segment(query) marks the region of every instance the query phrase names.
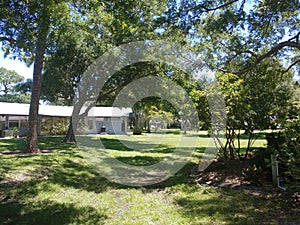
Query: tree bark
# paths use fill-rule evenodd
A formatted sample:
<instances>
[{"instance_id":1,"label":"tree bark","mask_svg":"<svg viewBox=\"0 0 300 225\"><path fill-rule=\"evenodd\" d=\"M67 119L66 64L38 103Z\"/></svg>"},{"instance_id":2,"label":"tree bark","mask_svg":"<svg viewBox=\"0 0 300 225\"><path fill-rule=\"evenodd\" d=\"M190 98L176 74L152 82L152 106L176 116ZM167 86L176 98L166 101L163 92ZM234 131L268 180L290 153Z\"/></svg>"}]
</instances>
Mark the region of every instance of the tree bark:
<instances>
[{"instance_id":1,"label":"tree bark","mask_svg":"<svg viewBox=\"0 0 300 225\"><path fill-rule=\"evenodd\" d=\"M70 121L68 131L63 141L67 143L72 143L76 142L76 138L75 133L77 130L78 125L80 120L81 119L88 115L89 110L95 105L93 104L89 105L85 110L85 112L80 115L80 112L84 104L87 100L87 96L85 90L81 98L74 104L73 113L72 111L72 116L70 117Z\"/></svg>"},{"instance_id":2,"label":"tree bark","mask_svg":"<svg viewBox=\"0 0 300 225\"><path fill-rule=\"evenodd\" d=\"M75 143L76 141L75 135L74 133L73 126L72 117L70 117L70 121L68 131L64 139L64 142L69 143Z\"/></svg>"},{"instance_id":3,"label":"tree bark","mask_svg":"<svg viewBox=\"0 0 300 225\"><path fill-rule=\"evenodd\" d=\"M48 8L47 10L47 4L44 4L44 8L41 14L41 19L39 25L39 32L38 37L35 48L35 55L33 75L32 90L30 103L29 116L28 126L27 133L27 144L25 152L34 153L39 152L38 141L38 115L40 95L41 85L41 79L43 66L44 56L46 48L47 40L50 24L50 13Z\"/></svg>"},{"instance_id":4,"label":"tree bark","mask_svg":"<svg viewBox=\"0 0 300 225\"><path fill-rule=\"evenodd\" d=\"M147 123L146 121L147 125L147 133L151 133L150 120L151 119L147 119Z\"/></svg>"}]
</instances>

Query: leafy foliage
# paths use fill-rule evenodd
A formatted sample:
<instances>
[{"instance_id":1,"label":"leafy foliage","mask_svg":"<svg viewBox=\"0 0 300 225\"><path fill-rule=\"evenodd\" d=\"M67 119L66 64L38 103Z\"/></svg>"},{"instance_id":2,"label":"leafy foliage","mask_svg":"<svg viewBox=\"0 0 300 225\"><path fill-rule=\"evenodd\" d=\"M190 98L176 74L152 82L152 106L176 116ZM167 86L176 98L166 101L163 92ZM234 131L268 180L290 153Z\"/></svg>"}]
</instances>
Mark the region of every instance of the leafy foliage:
<instances>
[{"instance_id":1,"label":"leafy foliage","mask_svg":"<svg viewBox=\"0 0 300 225\"><path fill-rule=\"evenodd\" d=\"M1 89L5 96L6 95L13 92L13 87L18 83L24 80L24 78L16 72L12 70L8 70L3 67L1 67L0 70L0 87L4 89Z\"/></svg>"},{"instance_id":2,"label":"leafy foliage","mask_svg":"<svg viewBox=\"0 0 300 225\"><path fill-rule=\"evenodd\" d=\"M283 167L282 170L288 182L288 185L293 189L299 189L300 185L300 131L300 111L299 96L296 95L290 102L289 109L289 113L285 119L281 132L267 135L268 147L269 151L277 157ZM299 87L297 87L296 92L299 91Z\"/></svg>"},{"instance_id":3,"label":"leafy foliage","mask_svg":"<svg viewBox=\"0 0 300 225\"><path fill-rule=\"evenodd\" d=\"M281 66L277 61L262 62L254 72L240 76L233 74L219 74L217 78L221 87L222 92L225 97L227 111L226 142L222 147L225 158L228 154L228 149L230 157L235 157L236 153L240 158L240 145L241 131L244 130L249 137L245 156L246 158L250 148L255 140L254 130L263 130L275 126L275 121L280 121L281 118L284 118L287 113L288 100L291 96L292 92L291 79L291 74L286 74L282 75L281 70ZM234 143L236 139L238 143Z\"/></svg>"},{"instance_id":4,"label":"leafy foliage","mask_svg":"<svg viewBox=\"0 0 300 225\"><path fill-rule=\"evenodd\" d=\"M64 135L67 133L68 125L69 125L68 122L67 118L58 118L52 117L54 118L44 118L41 125L41 132L46 134L49 135Z\"/></svg>"},{"instance_id":5,"label":"leafy foliage","mask_svg":"<svg viewBox=\"0 0 300 225\"><path fill-rule=\"evenodd\" d=\"M25 89L30 88L27 86L27 82L24 82L24 77L20 75L16 72L12 70L8 70L2 67L0 69L0 85L2 94L0 96L0 101L3 102L27 103L31 102L30 101L30 95L26 92L29 92Z\"/></svg>"},{"instance_id":6,"label":"leafy foliage","mask_svg":"<svg viewBox=\"0 0 300 225\"><path fill-rule=\"evenodd\" d=\"M16 94L8 94L4 96L0 96L0 102L4 102L21 103L30 103L30 95L23 94L19 94L15 93Z\"/></svg>"}]
</instances>

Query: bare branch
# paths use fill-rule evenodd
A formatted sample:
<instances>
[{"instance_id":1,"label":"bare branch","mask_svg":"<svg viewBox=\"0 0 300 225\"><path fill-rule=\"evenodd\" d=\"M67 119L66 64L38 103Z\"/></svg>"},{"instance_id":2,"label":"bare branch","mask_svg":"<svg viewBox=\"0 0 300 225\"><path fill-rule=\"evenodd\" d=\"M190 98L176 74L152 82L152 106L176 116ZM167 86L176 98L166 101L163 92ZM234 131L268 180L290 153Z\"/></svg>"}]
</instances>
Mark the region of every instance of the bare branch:
<instances>
[{"instance_id":1,"label":"bare branch","mask_svg":"<svg viewBox=\"0 0 300 225\"><path fill-rule=\"evenodd\" d=\"M295 41L290 41L294 39L298 40L298 39L300 35L300 31L297 35L287 41L282 42L278 44L269 50L269 51L262 55L258 57L257 58L256 54L250 51L238 51L232 50L236 52L246 53L246 52L251 54L256 57L255 63L252 64L248 67L244 69L237 71L232 71L221 68L217 68L217 70L221 71L221 72L237 74L244 73L252 69L253 68L262 61L267 58L275 54L282 49L286 47L290 47L299 49L300 51L300 43ZM283 71L283 73L286 73L287 72L294 66L298 63L300 62L300 60L297 60L288 67L287 70Z\"/></svg>"},{"instance_id":2,"label":"bare branch","mask_svg":"<svg viewBox=\"0 0 300 225\"><path fill-rule=\"evenodd\" d=\"M18 41L12 38L6 37L0 37L0 42L5 41L7 41L11 43L15 43Z\"/></svg>"},{"instance_id":3,"label":"bare branch","mask_svg":"<svg viewBox=\"0 0 300 225\"><path fill-rule=\"evenodd\" d=\"M287 40L290 41L291 41L295 39L295 42L298 43L299 43L300 30L295 36Z\"/></svg>"},{"instance_id":4,"label":"bare branch","mask_svg":"<svg viewBox=\"0 0 300 225\"><path fill-rule=\"evenodd\" d=\"M266 58L270 57L271 56L281 50L282 48L287 47L291 47L296 48L300 50L300 43L295 42L291 41L286 41L279 43L279 44L272 48L266 53L257 58L256 63L255 61L255 65L259 63Z\"/></svg>"},{"instance_id":5,"label":"bare branch","mask_svg":"<svg viewBox=\"0 0 300 225\"><path fill-rule=\"evenodd\" d=\"M204 7L203 5L201 6L200 7L204 9L206 12L213 11L223 8L232 4L239 1L240 0L233 0L231 1L218 6L211 8Z\"/></svg>"},{"instance_id":6,"label":"bare branch","mask_svg":"<svg viewBox=\"0 0 300 225\"><path fill-rule=\"evenodd\" d=\"M287 73L292 67L299 63L300 63L300 59L298 60L297 60L290 65L283 73Z\"/></svg>"},{"instance_id":7,"label":"bare branch","mask_svg":"<svg viewBox=\"0 0 300 225\"><path fill-rule=\"evenodd\" d=\"M240 11L244 9L246 1L247 0L243 0L241 4L239 11L240 9Z\"/></svg>"},{"instance_id":8,"label":"bare branch","mask_svg":"<svg viewBox=\"0 0 300 225\"><path fill-rule=\"evenodd\" d=\"M225 73L229 73L237 75L239 73L234 71L233 71L221 68L217 67L219 68L215 68L219 71Z\"/></svg>"}]
</instances>

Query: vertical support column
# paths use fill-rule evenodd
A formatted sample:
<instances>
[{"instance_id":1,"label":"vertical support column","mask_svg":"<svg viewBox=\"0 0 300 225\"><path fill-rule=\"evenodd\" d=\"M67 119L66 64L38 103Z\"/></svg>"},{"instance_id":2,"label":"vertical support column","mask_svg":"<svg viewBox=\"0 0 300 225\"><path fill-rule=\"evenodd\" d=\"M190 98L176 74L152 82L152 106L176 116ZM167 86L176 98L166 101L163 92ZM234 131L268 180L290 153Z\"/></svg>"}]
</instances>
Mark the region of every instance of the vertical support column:
<instances>
[{"instance_id":1,"label":"vertical support column","mask_svg":"<svg viewBox=\"0 0 300 225\"><path fill-rule=\"evenodd\" d=\"M20 130L21 126L21 120L19 115L18 117L18 127Z\"/></svg>"},{"instance_id":2,"label":"vertical support column","mask_svg":"<svg viewBox=\"0 0 300 225\"><path fill-rule=\"evenodd\" d=\"M123 117L124 121L124 133L127 134L127 125L128 127L127 121L127 117L125 116Z\"/></svg>"},{"instance_id":3,"label":"vertical support column","mask_svg":"<svg viewBox=\"0 0 300 225\"><path fill-rule=\"evenodd\" d=\"M272 181L274 186L277 186L278 184L278 166L276 158L272 153L271 157L271 161L272 175Z\"/></svg>"},{"instance_id":4,"label":"vertical support column","mask_svg":"<svg viewBox=\"0 0 300 225\"><path fill-rule=\"evenodd\" d=\"M9 115L6 115L5 118L5 129L8 129L9 127Z\"/></svg>"},{"instance_id":5,"label":"vertical support column","mask_svg":"<svg viewBox=\"0 0 300 225\"><path fill-rule=\"evenodd\" d=\"M93 126L93 133L97 134L96 120L96 117L92 117L93 123L92 128Z\"/></svg>"}]
</instances>

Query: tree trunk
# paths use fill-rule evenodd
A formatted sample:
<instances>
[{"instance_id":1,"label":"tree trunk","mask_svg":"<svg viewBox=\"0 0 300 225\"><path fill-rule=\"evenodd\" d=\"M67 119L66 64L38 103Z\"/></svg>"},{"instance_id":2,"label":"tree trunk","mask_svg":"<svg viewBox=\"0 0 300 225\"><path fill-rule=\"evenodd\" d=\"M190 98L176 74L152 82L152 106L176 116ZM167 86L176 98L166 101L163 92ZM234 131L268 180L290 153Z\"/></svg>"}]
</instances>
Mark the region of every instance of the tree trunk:
<instances>
[{"instance_id":1,"label":"tree trunk","mask_svg":"<svg viewBox=\"0 0 300 225\"><path fill-rule=\"evenodd\" d=\"M38 141L38 113L40 96L41 84L41 78L43 66L44 56L46 48L47 38L49 30L50 16L49 8L47 10L47 4L44 4L44 7L39 26L39 33L35 48L35 55L33 75L32 89L30 105L29 116L27 135L27 147L25 151L31 153L35 152L39 152Z\"/></svg>"},{"instance_id":2,"label":"tree trunk","mask_svg":"<svg viewBox=\"0 0 300 225\"><path fill-rule=\"evenodd\" d=\"M187 123L186 125L187 121L185 120L183 120L182 125L183 134L187 134Z\"/></svg>"},{"instance_id":3,"label":"tree trunk","mask_svg":"<svg viewBox=\"0 0 300 225\"><path fill-rule=\"evenodd\" d=\"M151 133L150 120L149 118L147 121L147 133Z\"/></svg>"},{"instance_id":4,"label":"tree trunk","mask_svg":"<svg viewBox=\"0 0 300 225\"><path fill-rule=\"evenodd\" d=\"M244 158L245 160L247 157L251 146L251 142L253 137L253 130L249 130L249 136L247 145L246 152Z\"/></svg>"},{"instance_id":5,"label":"tree trunk","mask_svg":"<svg viewBox=\"0 0 300 225\"><path fill-rule=\"evenodd\" d=\"M234 128L231 128L230 135L229 150L230 154L230 158L233 159L235 158L235 147L234 143L235 135Z\"/></svg>"},{"instance_id":6,"label":"tree trunk","mask_svg":"<svg viewBox=\"0 0 300 225\"><path fill-rule=\"evenodd\" d=\"M80 119L80 117L84 118L84 116L87 116L88 112L92 107L93 105L88 106L83 114L79 115L82 108L84 104L87 99L86 93L84 93L82 97L79 100L79 101L74 104L73 113L72 111L72 116L70 117L70 121L68 131L64 139L64 142L68 143L72 143L76 142L75 131L76 133L77 129Z\"/></svg>"},{"instance_id":7,"label":"tree trunk","mask_svg":"<svg viewBox=\"0 0 300 225\"><path fill-rule=\"evenodd\" d=\"M133 135L140 135L142 134L141 121L140 121L141 119L139 114L137 113L136 112L135 121L135 125L133 131Z\"/></svg>"},{"instance_id":8,"label":"tree trunk","mask_svg":"<svg viewBox=\"0 0 300 225\"><path fill-rule=\"evenodd\" d=\"M73 127L72 117L70 117L70 121L68 131L64 139L64 142L69 143L75 143L76 141L74 132Z\"/></svg>"},{"instance_id":9,"label":"tree trunk","mask_svg":"<svg viewBox=\"0 0 300 225\"><path fill-rule=\"evenodd\" d=\"M4 96L7 96L8 92L8 88L7 85L5 85L1 84L4 86Z\"/></svg>"},{"instance_id":10,"label":"tree trunk","mask_svg":"<svg viewBox=\"0 0 300 225\"><path fill-rule=\"evenodd\" d=\"M240 160L241 160L241 153L240 155L241 147L241 139L240 141L241 137L240 131L241 132L239 128L238 132L237 137L238 144L237 153Z\"/></svg>"}]
</instances>

